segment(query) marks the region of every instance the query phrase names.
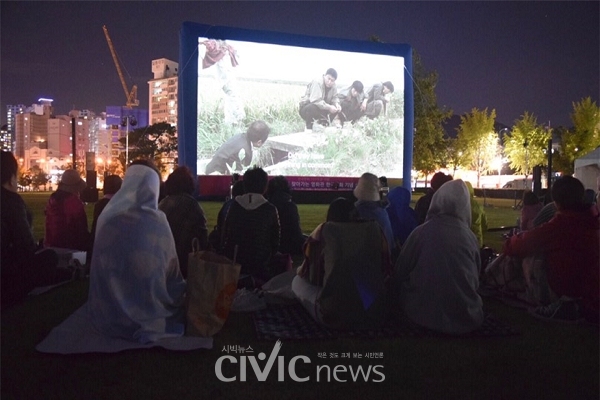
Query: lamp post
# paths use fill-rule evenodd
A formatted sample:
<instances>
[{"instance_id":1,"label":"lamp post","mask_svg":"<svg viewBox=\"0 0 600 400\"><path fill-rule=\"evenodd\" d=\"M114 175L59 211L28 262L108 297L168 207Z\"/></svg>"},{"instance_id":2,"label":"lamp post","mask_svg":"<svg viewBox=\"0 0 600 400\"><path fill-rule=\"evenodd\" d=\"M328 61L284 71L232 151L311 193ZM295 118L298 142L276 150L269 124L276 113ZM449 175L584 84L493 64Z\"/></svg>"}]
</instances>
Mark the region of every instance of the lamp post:
<instances>
[{"instance_id":1,"label":"lamp post","mask_svg":"<svg viewBox=\"0 0 600 400\"><path fill-rule=\"evenodd\" d=\"M130 114L122 118L121 125L126 127L126 155L125 170L127 169L129 157L129 126L135 126L137 125L137 121L135 117L134 116Z\"/></svg>"}]
</instances>

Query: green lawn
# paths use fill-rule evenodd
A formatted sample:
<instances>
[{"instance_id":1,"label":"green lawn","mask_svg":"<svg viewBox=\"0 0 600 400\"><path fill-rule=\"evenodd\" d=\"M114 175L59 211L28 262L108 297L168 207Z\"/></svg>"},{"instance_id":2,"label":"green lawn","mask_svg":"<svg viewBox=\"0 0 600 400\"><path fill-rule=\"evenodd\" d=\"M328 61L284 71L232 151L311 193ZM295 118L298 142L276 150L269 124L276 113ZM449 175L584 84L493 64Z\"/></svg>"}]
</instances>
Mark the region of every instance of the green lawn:
<instances>
[{"instance_id":1,"label":"green lawn","mask_svg":"<svg viewBox=\"0 0 600 400\"><path fill-rule=\"evenodd\" d=\"M265 383L257 381L248 362L248 382L223 383L215 375L215 361L227 353L221 352L225 345L251 346L255 352L271 353L274 342L257 340L250 313L232 313L221 332L214 336L214 349L185 352L175 352L159 349L127 351L116 354L90 354L70 356L39 354L33 347L86 300L88 281L75 281L31 299L1 314L1 395L4 399L345 399L599 399L599 351L598 328L543 322L530 317L525 311L511 308L495 300L484 299L484 308L522 333L517 336L480 339L467 339L442 337L382 339L372 340L347 338L331 340L284 341L281 352L287 363L293 356L306 355L312 364L298 363L298 375L312 377L307 383L292 382L287 373L284 382L277 381L276 365ZM316 382L314 371L317 365L366 366L382 365L384 382L334 382ZM326 205L299 205L303 229L307 233L325 218ZM518 212L499 202L495 207L485 207L491 226L513 224ZM43 229L43 206L48 195L34 193L24 195L36 218L36 237ZM383 358L372 361L319 358L318 353L383 353ZM207 214L210 226L214 225L220 203L201 203ZM239 363L227 371L228 376L239 375ZM485 237L491 242L499 233Z\"/></svg>"}]
</instances>

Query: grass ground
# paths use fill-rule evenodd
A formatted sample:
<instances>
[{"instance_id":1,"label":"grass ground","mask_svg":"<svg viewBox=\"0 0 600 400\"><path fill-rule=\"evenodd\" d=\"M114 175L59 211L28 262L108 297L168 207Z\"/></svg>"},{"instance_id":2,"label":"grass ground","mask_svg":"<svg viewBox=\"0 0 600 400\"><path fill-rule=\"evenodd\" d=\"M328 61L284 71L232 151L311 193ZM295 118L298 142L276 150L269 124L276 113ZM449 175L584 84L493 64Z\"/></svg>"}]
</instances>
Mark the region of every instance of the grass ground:
<instances>
[{"instance_id":1,"label":"grass ground","mask_svg":"<svg viewBox=\"0 0 600 400\"><path fill-rule=\"evenodd\" d=\"M280 353L287 362L294 356L305 355L311 360L310 364L298 363L298 376L310 376L310 382L294 383L287 373L284 381L280 382L274 370L265 382L257 381L248 362L248 382L223 383L215 375L215 361L227 353L221 352L225 345L251 346L255 351L270 354L274 342L256 340L250 313L231 313L223 329L214 338L214 349L179 353L158 349L107 354L92 354L69 356L40 354L33 348L54 328L86 301L88 285L87 281L76 281L31 299L1 315L1 399L331 399L599 399L599 351L598 328L586 326L550 323L533 319L524 310L513 309L493 299L484 299L484 308L522 333L517 336L480 339L470 339L439 337L382 339L372 340L347 338L331 340L285 341ZM385 380L381 382L350 381L349 374L342 375L348 382L315 381L315 365L356 366L381 365ZM300 205L303 228L307 232L324 219L327 206ZM513 224L517 212L501 205L486 208L491 226ZM372 360L319 358L318 353L383 353L383 358ZM210 225L214 225L220 203L202 203ZM34 194L32 200L27 194L26 201L34 209L34 203L45 204L42 195ZM224 371L227 376L239 375L239 363ZM36 219L43 219L35 209ZM496 231L490 240L500 235Z\"/></svg>"}]
</instances>

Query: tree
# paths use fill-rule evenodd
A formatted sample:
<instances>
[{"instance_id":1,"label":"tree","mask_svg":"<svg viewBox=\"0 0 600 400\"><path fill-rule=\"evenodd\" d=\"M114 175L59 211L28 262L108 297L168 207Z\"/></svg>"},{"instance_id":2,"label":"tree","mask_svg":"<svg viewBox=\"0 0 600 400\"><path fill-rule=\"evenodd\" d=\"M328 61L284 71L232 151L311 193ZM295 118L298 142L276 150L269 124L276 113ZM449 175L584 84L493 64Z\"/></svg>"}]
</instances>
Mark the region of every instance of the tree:
<instances>
[{"instance_id":1,"label":"tree","mask_svg":"<svg viewBox=\"0 0 600 400\"><path fill-rule=\"evenodd\" d=\"M537 124L537 118L532 114L525 112L520 120L516 120L514 125L510 134L504 136L504 152L509 160L509 164L512 169L527 176L529 175L533 167L538 165L547 166L547 157L546 152L548 141L551 137L551 131L542 126Z\"/></svg>"},{"instance_id":2,"label":"tree","mask_svg":"<svg viewBox=\"0 0 600 400\"><path fill-rule=\"evenodd\" d=\"M438 82L438 74L434 71L427 71L422 63L421 58L417 52L413 50L413 75L415 83L414 101L415 127L413 153L413 168L426 176L433 172L444 162L443 156L446 152L445 147L443 123L452 115L452 110L438 107L435 89Z\"/></svg>"},{"instance_id":3,"label":"tree","mask_svg":"<svg viewBox=\"0 0 600 400\"><path fill-rule=\"evenodd\" d=\"M494 130L494 126L496 115L494 108L489 114L487 108L481 111L475 108L470 112L472 113L461 116L461 123L458 129L457 144L458 154L462 154L464 166L476 171L477 175L477 187L479 187L481 175L493 169L494 165L493 161L499 155L499 146L497 133Z\"/></svg>"},{"instance_id":4,"label":"tree","mask_svg":"<svg viewBox=\"0 0 600 400\"><path fill-rule=\"evenodd\" d=\"M37 165L33 165L29 171L29 175L31 176L31 184L35 187L39 189L40 186L44 186L44 189L46 189L46 186L49 180L49 176Z\"/></svg>"},{"instance_id":5,"label":"tree","mask_svg":"<svg viewBox=\"0 0 600 400\"><path fill-rule=\"evenodd\" d=\"M130 160L138 158L146 158L153 159L157 167L160 171L165 172L169 164L176 164L177 145L178 145L176 128L167 123L162 122L142 128L139 128L129 132L129 156ZM125 145L125 137L119 140ZM123 165L125 160L122 160Z\"/></svg>"},{"instance_id":6,"label":"tree","mask_svg":"<svg viewBox=\"0 0 600 400\"><path fill-rule=\"evenodd\" d=\"M573 123L573 129L561 132L561 149L560 153L557 157L557 166L566 174L572 174L574 169L574 160L592 151L600 145L600 108L589 97L583 99L578 103L573 103L573 112L570 117Z\"/></svg>"}]
</instances>

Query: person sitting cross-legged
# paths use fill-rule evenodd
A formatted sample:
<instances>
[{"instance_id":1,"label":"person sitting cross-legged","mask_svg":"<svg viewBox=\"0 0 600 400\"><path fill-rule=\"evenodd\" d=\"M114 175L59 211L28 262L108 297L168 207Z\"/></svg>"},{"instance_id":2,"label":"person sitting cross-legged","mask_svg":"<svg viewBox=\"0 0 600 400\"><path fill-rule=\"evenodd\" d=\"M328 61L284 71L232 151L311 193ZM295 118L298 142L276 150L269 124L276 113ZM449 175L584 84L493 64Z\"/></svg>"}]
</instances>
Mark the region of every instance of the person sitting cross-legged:
<instances>
[{"instance_id":1,"label":"person sitting cross-legged","mask_svg":"<svg viewBox=\"0 0 600 400\"><path fill-rule=\"evenodd\" d=\"M584 203L584 186L579 180L571 176L564 176L556 180L551 189L553 198L557 211L552 219L536 228L511 237L504 243L503 254L523 258L541 253L545 259L547 271L547 285L558 299L548 305L543 305L531 310L532 315L544 319L568 321L576 321L583 318L592 323L598 323L599 309L600 222L590 207Z\"/></svg>"},{"instance_id":2,"label":"person sitting cross-legged","mask_svg":"<svg viewBox=\"0 0 600 400\"><path fill-rule=\"evenodd\" d=\"M230 206L225 218L222 242L223 246L223 254L230 259L235 261L241 265L241 280L247 274L253 283L249 286L260 286L281 271L271 271L271 258L278 251L280 240L280 225L277 208L264 197L268 182L268 175L262 168L254 167L244 172L243 181L245 194L236 197Z\"/></svg>"}]
</instances>

